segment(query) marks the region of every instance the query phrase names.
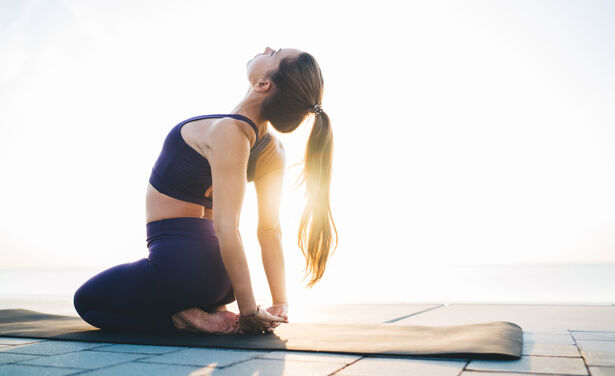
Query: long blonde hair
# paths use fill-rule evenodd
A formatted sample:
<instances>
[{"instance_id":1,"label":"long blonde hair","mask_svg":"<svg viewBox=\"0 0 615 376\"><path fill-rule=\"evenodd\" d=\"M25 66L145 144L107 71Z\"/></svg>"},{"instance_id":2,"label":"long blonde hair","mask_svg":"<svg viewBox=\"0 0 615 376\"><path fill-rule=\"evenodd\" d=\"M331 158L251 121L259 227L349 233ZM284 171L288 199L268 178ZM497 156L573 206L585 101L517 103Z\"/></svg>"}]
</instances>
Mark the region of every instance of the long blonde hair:
<instances>
[{"instance_id":1,"label":"long blonde hair","mask_svg":"<svg viewBox=\"0 0 615 376\"><path fill-rule=\"evenodd\" d=\"M312 288L323 276L329 255L334 252L338 244L338 235L330 207L330 190L333 148L333 137L329 116L321 110L315 113L313 126L307 142L301 175L301 184L305 182L306 192L306 202L298 231L298 245L306 260L306 276L312 275L307 287ZM274 91L261 103L261 115L270 122L275 129L284 133L289 133L296 129L313 110L314 106L321 104L323 91L323 79L319 66L312 55L303 52L296 58L287 57L281 60L278 69L268 74L274 85ZM333 246L333 234L335 234L335 246Z\"/></svg>"}]
</instances>

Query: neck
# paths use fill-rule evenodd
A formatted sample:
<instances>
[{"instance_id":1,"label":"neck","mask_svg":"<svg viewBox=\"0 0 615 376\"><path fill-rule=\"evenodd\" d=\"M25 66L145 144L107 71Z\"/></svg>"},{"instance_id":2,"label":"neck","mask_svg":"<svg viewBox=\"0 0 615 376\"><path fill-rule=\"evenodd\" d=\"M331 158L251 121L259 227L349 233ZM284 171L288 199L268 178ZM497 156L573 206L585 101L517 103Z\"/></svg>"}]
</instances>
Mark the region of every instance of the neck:
<instances>
[{"instance_id":1,"label":"neck","mask_svg":"<svg viewBox=\"0 0 615 376\"><path fill-rule=\"evenodd\" d=\"M263 135L267 130L268 122L260 116L260 105L263 99L263 96L256 96L250 87L248 91L244 97L233 109L231 113L242 115L248 118L254 122L257 127L259 131L259 135Z\"/></svg>"}]
</instances>

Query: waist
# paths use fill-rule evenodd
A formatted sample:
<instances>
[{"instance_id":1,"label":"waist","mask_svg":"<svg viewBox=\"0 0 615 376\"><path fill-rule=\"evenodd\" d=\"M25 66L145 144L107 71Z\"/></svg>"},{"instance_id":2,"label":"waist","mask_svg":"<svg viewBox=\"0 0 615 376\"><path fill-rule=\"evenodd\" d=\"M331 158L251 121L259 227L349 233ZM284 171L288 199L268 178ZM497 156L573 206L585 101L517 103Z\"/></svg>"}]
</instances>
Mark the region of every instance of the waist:
<instances>
[{"instance_id":1,"label":"waist","mask_svg":"<svg viewBox=\"0 0 615 376\"><path fill-rule=\"evenodd\" d=\"M168 218L150 222L146 224L146 232L148 248L152 251L152 245L160 243L163 245L171 241L173 242L173 248L178 251L188 251L191 245L195 241L200 244L216 244L217 242L213 221L206 218L177 217L179 218Z\"/></svg>"},{"instance_id":2,"label":"waist","mask_svg":"<svg viewBox=\"0 0 615 376\"><path fill-rule=\"evenodd\" d=\"M204 232L210 232L213 228L213 222L206 218L178 217L176 218L168 218L150 222L146 224L147 236L149 237L164 234L191 232L191 230L195 230L200 233L204 230Z\"/></svg>"},{"instance_id":3,"label":"waist","mask_svg":"<svg viewBox=\"0 0 615 376\"><path fill-rule=\"evenodd\" d=\"M198 204L177 199L169 196L156 190L152 185L148 183L146 195L146 223L172 218L187 217L213 220L213 209L208 208Z\"/></svg>"}]
</instances>

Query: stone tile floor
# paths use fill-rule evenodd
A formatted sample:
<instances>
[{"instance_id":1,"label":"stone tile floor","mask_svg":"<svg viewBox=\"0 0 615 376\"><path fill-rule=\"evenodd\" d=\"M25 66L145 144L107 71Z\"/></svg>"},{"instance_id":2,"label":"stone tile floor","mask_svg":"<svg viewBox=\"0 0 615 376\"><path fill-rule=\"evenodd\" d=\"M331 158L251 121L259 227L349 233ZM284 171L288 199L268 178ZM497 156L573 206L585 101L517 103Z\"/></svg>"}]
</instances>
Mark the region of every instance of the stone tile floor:
<instances>
[{"instance_id":1,"label":"stone tile floor","mask_svg":"<svg viewBox=\"0 0 615 376\"><path fill-rule=\"evenodd\" d=\"M265 351L115 344L0 337L0 375L240 375L258 376L321 375L357 376L368 375L500 376L525 375L572 375L615 376L615 306L489 305L443 304L426 309L415 304L413 314L405 314L403 309L391 310L397 318L383 316L382 307L374 307L371 311L376 313L374 322L391 323L398 325L454 325L465 323L503 320L515 322L524 329L522 357L518 360L446 359L325 353L288 351ZM343 317L340 307L326 307L338 311L340 321ZM362 311L369 311L369 307L361 306ZM353 309L343 309L353 315Z\"/></svg>"}]
</instances>

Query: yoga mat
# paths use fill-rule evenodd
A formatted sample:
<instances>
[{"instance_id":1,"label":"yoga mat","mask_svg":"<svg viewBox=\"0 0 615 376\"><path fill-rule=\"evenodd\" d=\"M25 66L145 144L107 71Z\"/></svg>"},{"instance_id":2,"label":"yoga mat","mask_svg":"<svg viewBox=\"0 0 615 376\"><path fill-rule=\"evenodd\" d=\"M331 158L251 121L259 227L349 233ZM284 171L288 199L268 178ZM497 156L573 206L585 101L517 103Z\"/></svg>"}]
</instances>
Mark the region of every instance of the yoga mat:
<instances>
[{"instance_id":1,"label":"yoga mat","mask_svg":"<svg viewBox=\"0 0 615 376\"><path fill-rule=\"evenodd\" d=\"M267 350L286 350L364 354L375 354L486 359L517 359L521 357L522 339L522 328L512 322L501 321L453 326L426 326L379 324L350 324L296 323L282 324L269 334L246 334L224 335L182 333L164 336L121 333L104 331L91 326L78 317L54 315L21 309L0 310L0 336L4 336L134 344L225 348Z\"/></svg>"}]
</instances>

